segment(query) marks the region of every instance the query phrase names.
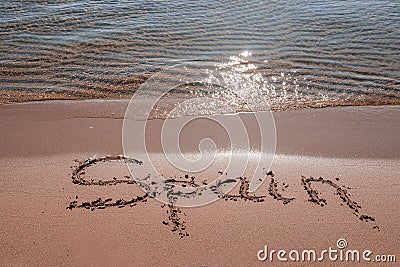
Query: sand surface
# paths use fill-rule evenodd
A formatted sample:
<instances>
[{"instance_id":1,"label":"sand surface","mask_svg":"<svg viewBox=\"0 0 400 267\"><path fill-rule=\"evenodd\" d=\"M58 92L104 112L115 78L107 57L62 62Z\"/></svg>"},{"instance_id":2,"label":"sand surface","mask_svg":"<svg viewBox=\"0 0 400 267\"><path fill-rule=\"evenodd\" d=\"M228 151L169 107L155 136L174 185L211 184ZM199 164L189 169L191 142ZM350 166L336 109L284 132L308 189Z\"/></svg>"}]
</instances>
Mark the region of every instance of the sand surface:
<instances>
[{"instance_id":1,"label":"sand surface","mask_svg":"<svg viewBox=\"0 0 400 267\"><path fill-rule=\"evenodd\" d=\"M121 136L122 122L127 100L104 101L57 101L0 105L0 173L1 181L0 266L42 266L46 265L69 266L204 266L292 266L355 266L354 262L331 262L326 258L323 263L298 262L258 261L256 253L267 245L271 249L300 250L307 249L323 250L329 247L337 248L336 241L341 238L347 239L348 249L372 250L374 254L400 255L399 220L400 190L400 106L347 107L278 112L274 113L277 133L277 152L271 169L274 174L254 193L261 198L252 197L238 185L228 197L209 205L197 208L171 208L151 198L136 199L145 194L134 183L124 182L101 186L95 184L97 180L108 181L131 180L130 173L124 163L106 159L87 168L82 176L88 181L94 180L92 185L73 184L73 171L88 158L100 158L122 154ZM166 176L184 178L184 174L166 168ZM155 134L163 121L155 120L148 124ZM159 144L154 136L151 147L151 153L159 153ZM98 198L110 200L113 205L99 204ZM185 149L192 149L191 139L187 138ZM248 118L248 127L253 130L252 121ZM200 175L196 179L197 184L205 178ZM201 135L201 131L192 131L193 136ZM220 143L227 142L222 136Z\"/></svg>"}]
</instances>

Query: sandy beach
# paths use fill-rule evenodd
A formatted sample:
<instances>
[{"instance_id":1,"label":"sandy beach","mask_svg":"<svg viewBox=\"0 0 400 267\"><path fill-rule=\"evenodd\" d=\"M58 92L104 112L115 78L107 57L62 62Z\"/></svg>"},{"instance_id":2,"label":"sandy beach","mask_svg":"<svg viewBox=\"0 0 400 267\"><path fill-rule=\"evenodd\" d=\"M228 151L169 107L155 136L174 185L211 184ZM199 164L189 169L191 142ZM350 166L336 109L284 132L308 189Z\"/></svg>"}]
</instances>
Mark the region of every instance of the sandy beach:
<instances>
[{"instance_id":1,"label":"sandy beach","mask_svg":"<svg viewBox=\"0 0 400 267\"><path fill-rule=\"evenodd\" d=\"M400 1L367 0L337 1L212 1L208 0L188 1L25 1L1 1L0 10L0 266L362 266L399 266L400 246Z\"/></svg>"},{"instance_id":2,"label":"sandy beach","mask_svg":"<svg viewBox=\"0 0 400 267\"><path fill-rule=\"evenodd\" d=\"M128 100L48 101L0 105L1 143L0 169L2 185L1 189L0 266L127 266L278 266L349 266L384 265L376 262L362 262L330 261L326 258L321 262L282 262L277 259L260 261L256 255L267 246L269 250L310 250L321 251L330 247L337 249L337 239L347 240L346 249L371 250L374 255L398 255L400 247L399 231L400 147L400 106L345 107L274 112L277 135L277 148L270 176L254 194L261 198L255 198L239 185L226 198L202 207L181 209L168 206L149 197L137 198L145 194L133 183L115 181L132 179L123 159L115 156L123 154L121 135L123 119ZM88 158L100 159L98 163L90 166L80 175L94 184L81 185L73 180L73 171ZM185 179L184 173L174 173L166 168L165 176ZM163 121L153 120L148 127L159 128ZM102 186L94 185L98 180L115 182ZM206 177L198 176L194 182L199 183ZM221 171L215 167L210 173ZM397 263L384 263L389 267ZM153 153L157 153L157 141Z\"/></svg>"}]
</instances>

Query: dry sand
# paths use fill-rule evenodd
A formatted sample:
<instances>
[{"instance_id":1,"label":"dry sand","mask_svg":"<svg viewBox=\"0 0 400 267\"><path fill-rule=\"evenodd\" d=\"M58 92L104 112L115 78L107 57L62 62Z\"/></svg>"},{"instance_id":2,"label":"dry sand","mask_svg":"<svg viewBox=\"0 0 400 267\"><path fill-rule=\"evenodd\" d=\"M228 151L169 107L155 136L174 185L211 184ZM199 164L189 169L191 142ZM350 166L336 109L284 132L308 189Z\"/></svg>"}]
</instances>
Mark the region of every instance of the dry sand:
<instances>
[{"instance_id":1,"label":"dry sand","mask_svg":"<svg viewBox=\"0 0 400 267\"><path fill-rule=\"evenodd\" d=\"M347 107L278 112L274 113L278 137L277 153L267 182L255 193L259 198L247 193L245 180L226 198L209 205L197 208L171 208L149 197L139 198L145 194L134 184L124 163L112 161L118 158L101 158L122 154L121 135L122 120L127 100L105 101L57 101L0 105L0 151L1 195L0 266L42 266L46 265L87 266L192 266L277 266L324 266L333 265L354 266L353 262L330 262L327 258L321 263L303 263L258 261L256 253L267 245L271 249L299 250L310 249L320 251L329 247L336 248L336 240L346 238L349 249L372 250L374 254L388 254L400 257L399 221L400 157L400 106ZM86 168L79 176L86 181L94 180L90 186L73 183L73 172L84 160L96 156L100 162ZM165 173L176 178L191 187L190 178L186 179L182 173ZM153 120L149 126L159 130L162 121ZM95 184L98 180L109 181L113 185L100 186ZM154 154L158 152L159 144L155 140L152 147ZM197 177L192 184L201 183L203 177ZM186 148L192 147L188 140Z\"/></svg>"}]
</instances>

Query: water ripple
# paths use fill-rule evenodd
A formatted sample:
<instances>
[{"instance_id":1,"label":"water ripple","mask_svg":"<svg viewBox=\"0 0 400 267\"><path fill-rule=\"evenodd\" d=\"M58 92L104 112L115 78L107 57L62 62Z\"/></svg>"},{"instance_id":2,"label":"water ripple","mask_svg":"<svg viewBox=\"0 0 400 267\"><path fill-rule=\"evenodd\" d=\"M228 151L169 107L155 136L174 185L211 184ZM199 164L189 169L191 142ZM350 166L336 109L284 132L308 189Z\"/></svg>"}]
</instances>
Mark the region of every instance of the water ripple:
<instances>
[{"instance_id":1,"label":"water ripple","mask_svg":"<svg viewBox=\"0 0 400 267\"><path fill-rule=\"evenodd\" d=\"M399 104L400 97L400 2L377 0L324 1L320 0L306 1L295 0L285 1L216 1L202 0L194 2L178 1L126 1L120 2L71 0L67 1L3 1L0 10L0 102L51 98L129 97L150 75L164 67L187 61L227 62L231 56L238 55L244 51L251 51L257 70L268 80L283 73L291 76L291 83L297 90L285 90L286 100L278 98L281 108L357 104L363 105L386 104ZM330 95L329 101L322 105L320 95ZM296 97L295 92L309 96L301 101ZM276 91L284 90L282 84L276 84Z\"/></svg>"}]
</instances>

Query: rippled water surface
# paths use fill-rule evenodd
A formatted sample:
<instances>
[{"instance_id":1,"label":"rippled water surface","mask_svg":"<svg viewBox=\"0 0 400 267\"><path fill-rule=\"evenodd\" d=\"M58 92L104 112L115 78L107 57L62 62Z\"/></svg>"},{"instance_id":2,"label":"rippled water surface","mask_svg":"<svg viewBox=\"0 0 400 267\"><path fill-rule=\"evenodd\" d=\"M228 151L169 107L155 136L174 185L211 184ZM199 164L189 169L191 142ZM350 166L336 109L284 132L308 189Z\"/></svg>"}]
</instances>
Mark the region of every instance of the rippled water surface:
<instances>
[{"instance_id":1,"label":"rippled water surface","mask_svg":"<svg viewBox=\"0 0 400 267\"><path fill-rule=\"evenodd\" d=\"M356 104L360 105L400 103L400 1L361 0L335 1L302 0L276 1L140 1L2 1L0 11L0 96L2 102L22 101L34 99L55 98L129 97L148 77L165 67L185 62L211 62L235 66L236 70L252 74L263 84L261 89L268 102L277 109L297 107Z\"/></svg>"}]
</instances>

